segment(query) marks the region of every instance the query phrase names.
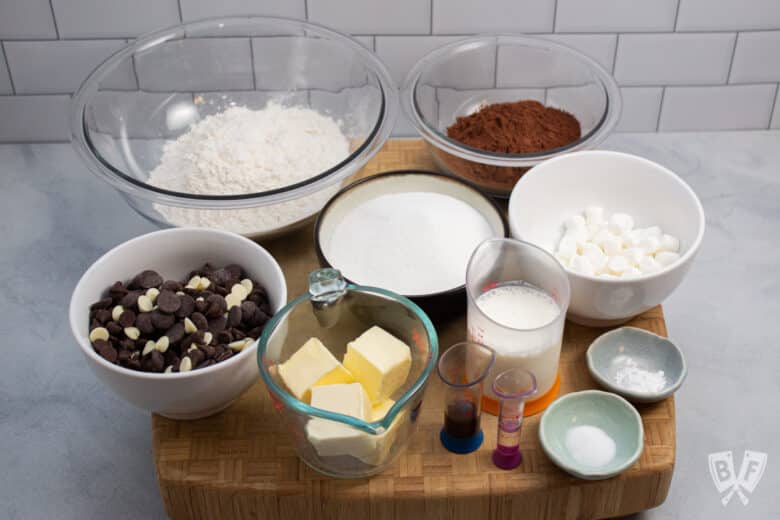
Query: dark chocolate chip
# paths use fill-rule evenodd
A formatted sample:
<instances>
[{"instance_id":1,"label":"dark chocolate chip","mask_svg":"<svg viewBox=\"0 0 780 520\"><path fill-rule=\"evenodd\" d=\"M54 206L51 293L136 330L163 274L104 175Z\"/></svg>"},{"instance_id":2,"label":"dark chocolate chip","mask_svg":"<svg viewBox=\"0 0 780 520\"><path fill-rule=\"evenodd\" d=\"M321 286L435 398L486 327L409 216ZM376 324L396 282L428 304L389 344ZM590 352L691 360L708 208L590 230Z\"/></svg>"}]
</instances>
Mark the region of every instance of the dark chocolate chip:
<instances>
[{"instance_id":1,"label":"dark chocolate chip","mask_svg":"<svg viewBox=\"0 0 780 520\"><path fill-rule=\"evenodd\" d=\"M156 301L158 308L162 311L166 313L173 313L177 311L181 306L181 302L179 297L173 292L168 290L164 290L159 293Z\"/></svg>"},{"instance_id":2,"label":"dark chocolate chip","mask_svg":"<svg viewBox=\"0 0 780 520\"><path fill-rule=\"evenodd\" d=\"M180 356L172 349L169 348L164 355L165 366L169 365L178 366L180 360Z\"/></svg>"},{"instance_id":3,"label":"dark chocolate chip","mask_svg":"<svg viewBox=\"0 0 780 520\"><path fill-rule=\"evenodd\" d=\"M156 329L162 330L166 330L175 324L176 320L175 316L161 312L159 310L155 310L150 313L152 323Z\"/></svg>"},{"instance_id":4,"label":"dark chocolate chip","mask_svg":"<svg viewBox=\"0 0 780 520\"><path fill-rule=\"evenodd\" d=\"M228 264L224 269L229 273L231 278L237 281L242 278L244 273L243 269L240 265L234 264Z\"/></svg>"},{"instance_id":5,"label":"dark chocolate chip","mask_svg":"<svg viewBox=\"0 0 780 520\"><path fill-rule=\"evenodd\" d=\"M217 363L220 362L224 361L228 359L233 356L233 351L229 349L225 349L220 353L216 355L214 359Z\"/></svg>"},{"instance_id":6,"label":"dark chocolate chip","mask_svg":"<svg viewBox=\"0 0 780 520\"><path fill-rule=\"evenodd\" d=\"M123 327L129 327L134 326L136 319L136 314L131 310L125 310L119 317L118 323Z\"/></svg>"},{"instance_id":7,"label":"dark chocolate chip","mask_svg":"<svg viewBox=\"0 0 780 520\"><path fill-rule=\"evenodd\" d=\"M136 342L128 338L124 338L120 340L119 339L119 344L122 349L126 350L131 351L136 349Z\"/></svg>"},{"instance_id":8,"label":"dark chocolate chip","mask_svg":"<svg viewBox=\"0 0 780 520\"><path fill-rule=\"evenodd\" d=\"M250 322L258 309L257 305L251 301L245 301L241 303L242 317L243 322Z\"/></svg>"},{"instance_id":9,"label":"dark chocolate chip","mask_svg":"<svg viewBox=\"0 0 780 520\"><path fill-rule=\"evenodd\" d=\"M262 333L263 327L261 326L257 326L247 332L247 336L251 337L254 339L258 339Z\"/></svg>"},{"instance_id":10,"label":"dark chocolate chip","mask_svg":"<svg viewBox=\"0 0 780 520\"><path fill-rule=\"evenodd\" d=\"M147 335L154 333L155 329L152 319L152 313L142 313L137 316L135 321L135 325L139 330L142 334Z\"/></svg>"},{"instance_id":11,"label":"dark chocolate chip","mask_svg":"<svg viewBox=\"0 0 780 520\"><path fill-rule=\"evenodd\" d=\"M211 333L216 336L220 332L225 329L227 322L226 318L223 316L219 316L208 320L208 328Z\"/></svg>"},{"instance_id":12,"label":"dark chocolate chip","mask_svg":"<svg viewBox=\"0 0 780 520\"><path fill-rule=\"evenodd\" d=\"M224 286L220 285L218 285L214 287L214 292L219 295L223 297L227 296L229 294L229 290Z\"/></svg>"},{"instance_id":13,"label":"dark chocolate chip","mask_svg":"<svg viewBox=\"0 0 780 520\"><path fill-rule=\"evenodd\" d=\"M111 336L121 336L123 333L123 327L119 324L113 321L108 323L105 327Z\"/></svg>"},{"instance_id":14,"label":"dark chocolate chip","mask_svg":"<svg viewBox=\"0 0 780 520\"><path fill-rule=\"evenodd\" d=\"M120 349L118 352L117 360L119 364L124 365L125 365L130 358L130 351L125 349Z\"/></svg>"},{"instance_id":15,"label":"dark chocolate chip","mask_svg":"<svg viewBox=\"0 0 780 520\"><path fill-rule=\"evenodd\" d=\"M197 367L199 363L203 362L206 356L201 350L197 349L193 349L193 350L188 352L188 356L190 357L192 364L193 368Z\"/></svg>"},{"instance_id":16,"label":"dark chocolate chip","mask_svg":"<svg viewBox=\"0 0 780 520\"><path fill-rule=\"evenodd\" d=\"M208 330L209 324L208 326L208 321L204 315L199 312L194 312L190 318L193 323L197 328L199 330Z\"/></svg>"},{"instance_id":17,"label":"dark chocolate chip","mask_svg":"<svg viewBox=\"0 0 780 520\"><path fill-rule=\"evenodd\" d=\"M176 317L181 318L188 317L194 312L195 308L195 300L190 295L184 294L179 296L180 303L180 307L175 313Z\"/></svg>"},{"instance_id":18,"label":"dark chocolate chip","mask_svg":"<svg viewBox=\"0 0 780 520\"><path fill-rule=\"evenodd\" d=\"M267 301L260 304L259 305L259 309L264 313L269 316L273 314L271 310L270 304Z\"/></svg>"},{"instance_id":19,"label":"dark chocolate chip","mask_svg":"<svg viewBox=\"0 0 780 520\"><path fill-rule=\"evenodd\" d=\"M216 354L216 349L214 346L210 345L204 345L199 347L200 350L204 353L205 357L209 359L213 358Z\"/></svg>"},{"instance_id":20,"label":"dark chocolate chip","mask_svg":"<svg viewBox=\"0 0 780 520\"><path fill-rule=\"evenodd\" d=\"M100 327L102 327L102 325L97 319L93 318L92 319L90 323L89 329L90 333L93 329Z\"/></svg>"},{"instance_id":21,"label":"dark chocolate chip","mask_svg":"<svg viewBox=\"0 0 780 520\"><path fill-rule=\"evenodd\" d=\"M103 298L100 300L94 303L90 306L90 310L105 309L106 309L111 306L113 302L112 298L108 297L107 298Z\"/></svg>"},{"instance_id":22,"label":"dark chocolate chip","mask_svg":"<svg viewBox=\"0 0 780 520\"><path fill-rule=\"evenodd\" d=\"M240 306L236 305L229 309L228 321L228 325L230 328L239 326L242 320L242 311Z\"/></svg>"},{"instance_id":23,"label":"dark chocolate chip","mask_svg":"<svg viewBox=\"0 0 780 520\"><path fill-rule=\"evenodd\" d=\"M206 299L196 299L195 302L195 308L197 312L202 313L203 313L208 309L209 305L205 300Z\"/></svg>"},{"instance_id":24,"label":"dark chocolate chip","mask_svg":"<svg viewBox=\"0 0 780 520\"><path fill-rule=\"evenodd\" d=\"M179 345L179 347L182 352L186 352L186 351L193 343L196 338L195 334L197 334L198 333L192 333L194 334L185 335L187 336L183 337Z\"/></svg>"},{"instance_id":25,"label":"dark chocolate chip","mask_svg":"<svg viewBox=\"0 0 780 520\"><path fill-rule=\"evenodd\" d=\"M164 368L164 359L162 354L158 350L153 350L149 355L145 356L142 362L142 368L150 372L162 372Z\"/></svg>"},{"instance_id":26,"label":"dark chocolate chip","mask_svg":"<svg viewBox=\"0 0 780 520\"><path fill-rule=\"evenodd\" d=\"M160 286L164 281L162 277L156 272L152 270L145 270L138 275L132 282L141 288L147 289Z\"/></svg>"},{"instance_id":27,"label":"dark chocolate chip","mask_svg":"<svg viewBox=\"0 0 780 520\"><path fill-rule=\"evenodd\" d=\"M246 338L246 334L241 330L237 328L233 328L231 332L232 332L233 340L236 341Z\"/></svg>"},{"instance_id":28,"label":"dark chocolate chip","mask_svg":"<svg viewBox=\"0 0 780 520\"><path fill-rule=\"evenodd\" d=\"M227 304L224 298L217 294L213 294L206 299L208 306L207 310L205 314L207 318L215 318L224 314L227 309Z\"/></svg>"},{"instance_id":29,"label":"dark chocolate chip","mask_svg":"<svg viewBox=\"0 0 780 520\"><path fill-rule=\"evenodd\" d=\"M111 363L115 363L117 359L118 354L115 348L108 341L97 339L99 340L94 341L93 345L97 353L102 357Z\"/></svg>"},{"instance_id":30,"label":"dark chocolate chip","mask_svg":"<svg viewBox=\"0 0 780 520\"><path fill-rule=\"evenodd\" d=\"M175 323L166 331L165 335L169 337L170 343L177 343L183 339L184 335L184 325L180 322Z\"/></svg>"},{"instance_id":31,"label":"dark chocolate chip","mask_svg":"<svg viewBox=\"0 0 780 520\"><path fill-rule=\"evenodd\" d=\"M109 295L115 300L119 300L127 294L128 290L121 281L116 281L109 289Z\"/></svg>"},{"instance_id":32,"label":"dark chocolate chip","mask_svg":"<svg viewBox=\"0 0 780 520\"><path fill-rule=\"evenodd\" d=\"M183 290L184 284L175 280L166 280L161 284L160 290L167 290L171 291L175 293Z\"/></svg>"},{"instance_id":33,"label":"dark chocolate chip","mask_svg":"<svg viewBox=\"0 0 780 520\"><path fill-rule=\"evenodd\" d=\"M216 336L216 340L218 343L225 344L229 343L233 341L233 337L230 331L226 330L224 330L219 332Z\"/></svg>"},{"instance_id":34,"label":"dark chocolate chip","mask_svg":"<svg viewBox=\"0 0 780 520\"><path fill-rule=\"evenodd\" d=\"M136 306L138 297L144 293L141 291L130 291L124 296L122 298L119 303L123 308L128 309L132 308Z\"/></svg>"},{"instance_id":35,"label":"dark chocolate chip","mask_svg":"<svg viewBox=\"0 0 780 520\"><path fill-rule=\"evenodd\" d=\"M112 318L112 312L107 309L97 309L94 314L94 318L101 323L105 323L109 322Z\"/></svg>"}]
</instances>

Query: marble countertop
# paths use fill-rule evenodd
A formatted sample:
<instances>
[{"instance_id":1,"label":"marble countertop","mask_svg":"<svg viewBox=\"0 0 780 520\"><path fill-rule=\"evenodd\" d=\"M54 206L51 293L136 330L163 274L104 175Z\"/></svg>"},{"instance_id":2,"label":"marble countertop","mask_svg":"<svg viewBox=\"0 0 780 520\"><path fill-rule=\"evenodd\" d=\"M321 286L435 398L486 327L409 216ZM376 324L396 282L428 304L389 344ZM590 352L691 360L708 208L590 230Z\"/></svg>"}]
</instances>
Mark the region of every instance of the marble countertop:
<instances>
[{"instance_id":1,"label":"marble countertop","mask_svg":"<svg viewBox=\"0 0 780 520\"><path fill-rule=\"evenodd\" d=\"M156 228L133 212L113 189L88 173L68 144L0 145L0 334L5 340L0 371L0 519L74 518L151 519L165 518L152 463L149 415L129 406L105 389L89 370L70 335L66 312L70 294L81 273L106 250L132 237ZM763 519L780 517L780 412L780 274L780 131L701 134L627 134L611 136L604 148L632 152L659 162L681 175L700 196L707 216L707 230L701 252L688 277L664 305L670 336L684 349L689 366L688 379L677 395L677 464L669 497L661 507L635 516L644 519ZM745 507L736 498L724 507L708 473L708 453L732 450L738 468L745 448L770 454L766 472Z\"/></svg>"}]
</instances>

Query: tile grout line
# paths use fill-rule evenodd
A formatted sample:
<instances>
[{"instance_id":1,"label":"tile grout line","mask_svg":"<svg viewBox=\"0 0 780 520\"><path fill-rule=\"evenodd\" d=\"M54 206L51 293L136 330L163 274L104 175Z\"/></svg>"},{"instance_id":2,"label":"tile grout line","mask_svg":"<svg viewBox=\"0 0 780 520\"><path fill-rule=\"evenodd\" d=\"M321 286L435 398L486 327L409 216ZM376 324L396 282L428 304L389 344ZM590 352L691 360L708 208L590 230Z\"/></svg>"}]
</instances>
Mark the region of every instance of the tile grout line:
<instances>
[{"instance_id":1,"label":"tile grout line","mask_svg":"<svg viewBox=\"0 0 780 520\"><path fill-rule=\"evenodd\" d=\"M433 25L434 5L434 0L429 0L429 34L433 35Z\"/></svg>"},{"instance_id":2,"label":"tile grout line","mask_svg":"<svg viewBox=\"0 0 780 520\"><path fill-rule=\"evenodd\" d=\"M135 86L137 90L140 90L140 83L137 70L136 63L136 57L135 53L132 54L130 62L135 82ZM126 40L126 44L132 42L132 40Z\"/></svg>"},{"instance_id":3,"label":"tile grout line","mask_svg":"<svg viewBox=\"0 0 780 520\"><path fill-rule=\"evenodd\" d=\"M49 0L49 4L52 17L53 24L55 29L56 38L60 40L60 35L58 26L54 9L53 4L53 0Z\"/></svg>"},{"instance_id":4,"label":"tile grout line","mask_svg":"<svg viewBox=\"0 0 780 520\"><path fill-rule=\"evenodd\" d=\"M182 11L181 0L177 0L178 13L179 17L179 22L182 23L183 23L183 16Z\"/></svg>"},{"instance_id":5,"label":"tile grout line","mask_svg":"<svg viewBox=\"0 0 780 520\"><path fill-rule=\"evenodd\" d=\"M732 82L731 79L735 55L739 37L739 32L736 32L734 39L734 43L732 49L731 58L729 63L728 72L727 72L725 84L729 84Z\"/></svg>"},{"instance_id":6,"label":"tile grout line","mask_svg":"<svg viewBox=\"0 0 780 520\"><path fill-rule=\"evenodd\" d=\"M5 64L11 86L12 96L17 94L15 85L13 79L10 66L5 48L5 42L0 40L0 54L2 54L3 60Z\"/></svg>"},{"instance_id":7,"label":"tile grout line","mask_svg":"<svg viewBox=\"0 0 780 520\"><path fill-rule=\"evenodd\" d=\"M662 88L661 97L659 104L659 108L655 132L660 132L660 122L663 109L665 100L665 92L667 87L663 86Z\"/></svg>"},{"instance_id":8,"label":"tile grout line","mask_svg":"<svg viewBox=\"0 0 780 520\"><path fill-rule=\"evenodd\" d=\"M553 17L551 33L556 33L557 22L557 18L558 0L554 0L553 13Z\"/></svg>"},{"instance_id":9,"label":"tile grout line","mask_svg":"<svg viewBox=\"0 0 780 520\"><path fill-rule=\"evenodd\" d=\"M769 113L769 122L766 130L771 130L774 118L774 114L777 103L777 100L780 95L780 82L775 87L775 94Z\"/></svg>"},{"instance_id":10,"label":"tile grout line","mask_svg":"<svg viewBox=\"0 0 780 520\"><path fill-rule=\"evenodd\" d=\"M617 62L618 48L621 37L621 33L616 33L615 36L616 36L615 47L613 55L613 61L611 71L614 80L615 71Z\"/></svg>"},{"instance_id":11,"label":"tile grout line","mask_svg":"<svg viewBox=\"0 0 780 520\"><path fill-rule=\"evenodd\" d=\"M253 90L257 90L256 74L255 65L255 61L253 45L253 38L248 38L249 42L250 58L252 67L253 77Z\"/></svg>"},{"instance_id":12,"label":"tile grout line","mask_svg":"<svg viewBox=\"0 0 780 520\"><path fill-rule=\"evenodd\" d=\"M677 32L677 28L679 16L680 6L682 2L682 0L678 0L675 12L674 23L673 22L672 32Z\"/></svg>"}]
</instances>

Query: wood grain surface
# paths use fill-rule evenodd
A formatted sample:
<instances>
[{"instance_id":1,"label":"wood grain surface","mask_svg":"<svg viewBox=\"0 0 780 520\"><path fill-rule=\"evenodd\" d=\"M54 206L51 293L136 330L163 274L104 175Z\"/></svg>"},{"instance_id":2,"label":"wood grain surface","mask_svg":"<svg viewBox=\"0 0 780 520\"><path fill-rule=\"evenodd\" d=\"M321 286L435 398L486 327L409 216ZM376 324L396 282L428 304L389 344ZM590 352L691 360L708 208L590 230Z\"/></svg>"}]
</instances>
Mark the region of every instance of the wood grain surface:
<instances>
[{"instance_id":1,"label":"wood grain surface","mask_svg":"<svg viewBox=\"0 0 780 520\"><path fill-rule=\"evenodd\" d=\"M638 405L645 429L645 446L639 462L616 478L592 482L578 480L557 469L543 453L538 442L539 415L525 419L522 435L523 465L509 472L496 468L489 458L496 438L496 417L483 415L485 442L477 452L459 456L445 451L437 437L443 421L443 385L434 374L429 382L419 419L419 425L406 450L389 470L369 479L341 480L320 475L306 466L297 457L262 384L258 382L228 409L210 418L192 421L176 421L152 415L153 455L162 498L169 516L174 519L405 519L410 518L453 519L577 519L615 517L653 507L664 501L670 487L675 457L675 411L673 397L653 405ZM291 298L306 291L306 273L318 267L312 244L312 226L266 245L284 269ZM588 344L605 329L591 329L566 322L561 359L561 393L597 387L587 371L584 354ZM435 169L421 141L390 141L358 176L394 169L416 168ZM464 316L438 328L441 349L466 338ZM660 306L634 319L630 324L666 336L666 329Z\"/></svg>"}]
</instances>

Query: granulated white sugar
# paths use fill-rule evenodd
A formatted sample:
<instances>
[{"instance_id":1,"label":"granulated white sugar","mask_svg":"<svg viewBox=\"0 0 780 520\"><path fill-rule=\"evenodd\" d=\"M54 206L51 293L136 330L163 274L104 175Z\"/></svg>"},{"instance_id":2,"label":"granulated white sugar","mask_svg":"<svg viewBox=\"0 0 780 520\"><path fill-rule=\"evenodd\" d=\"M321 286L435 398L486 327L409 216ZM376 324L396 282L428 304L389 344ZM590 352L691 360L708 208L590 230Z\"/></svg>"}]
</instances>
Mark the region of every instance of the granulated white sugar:
<instances>
[{"instance_id":1,"label":"granulated white sugar","mask_svg":"<svg viewBox=\"0 0 780 520\"><path fill-rule=\"evenodd\" d=\"M580 425L571 428L566 432L565 443L566 448L574 459L581 465L594 468L605 466L611 462L615 456L616 452L616 443L605 431L598 427L589 425Z\"/></svg>"},{"instance_id":2,"label":"granulated white sugar","mask_svg":"<svg viewBox=\"0 0 780 520\"><path fill-rule=\"evenodd\" d=\"M340 269L345 277L359 284L382 287L405 295L420 295L449 290L464 284L468 260L478 244L494 234L485 216L465 202L450 196L432 192L407 192L381 195L356 206L338 223L324 248L326 257L332 265Z\"/></svg>"},{"instance_id":3,"label":"granulated white sugar","mask_svg":"<svg viewBox=\"0 0 780 520\"><path fill-rule=\"evenodd\" d=\"M165 144L160 164L150 174L148 182L152 185L174 191L204 195L226 195L256 193L291 185L318 175L342 161L349 155L349 143L335 120L306 107L288 107L271 102L260 111L238 106L228 108L223 112L205 117L176 139ZM219 228L249 234L275 229L315 213L338 187L323 192L275 205L239 210L207 210L156 205L156 209L170 222L177 225Z\"/></svg>"}]
</instances>

